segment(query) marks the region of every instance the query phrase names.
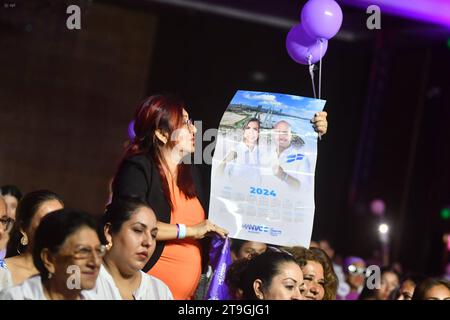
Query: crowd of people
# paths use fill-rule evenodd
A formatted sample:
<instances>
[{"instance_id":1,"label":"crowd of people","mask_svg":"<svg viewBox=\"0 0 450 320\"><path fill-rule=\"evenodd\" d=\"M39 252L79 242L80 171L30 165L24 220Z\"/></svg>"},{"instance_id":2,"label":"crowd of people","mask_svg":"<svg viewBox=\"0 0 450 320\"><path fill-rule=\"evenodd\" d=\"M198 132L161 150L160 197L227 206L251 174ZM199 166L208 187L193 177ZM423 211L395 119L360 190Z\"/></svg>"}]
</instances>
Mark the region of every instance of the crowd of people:
<instances>
[{"instance_id":1,"label":"crowd of people","mask_svg":"<svg viewBox=\"0 0 450 320\"><path fill-rule=\"evenodd\" d=\"M23 195L16 186L4 186L0 190L0 299L17 300L73 300L77 299L96 300L178 300L202 298L198 293L202 275L213 273L208 263L208 251L210 235L226 238L229 232L207 219L207 202L196 167L182 160L194 152L194 137L196 130L182 101L170 96L156 95L146 98L137 109L134 121L135 138L128 145L111 185L112 194L103 214L99 217L66 207L60 195L48 190L33 191ZM400 276L397 270L386 266L380 270L378 284L372 287L368 281L373 275L362 258L349 256L341 266L333 260L333 250L323 242L313 243L310 248L296 247L279 247L257 242L232 239L231 247L233 262L228 269L225 280L233 299L355 300L360 299L387 300L450 299L450 286L448 280L408 274ZM318 112L310 122L318 133L325 134L327 130L326 112Z\"/></svg>"},{"instance_id":2,"label":"crowd of people","mask_svg":"<svg viewBox=\"0 0 450 320\"><path fill-rule=\"evenodd\" d=\"M18 250L7 253L8 258L2 260L0 271L0 299L29 300L90 299L97 300L157 300L188 299L193 297L175 297L176 288L143 270L155 251L158 231L156 215L149 205L137 197L123 197L109 204L101 219L81 211L65 208L62 199L52 191L40 190L25 195L19 203L16 222L14 227L7 223L10 212L4 199L0 197L1 233L2 239L17 233L21 235L20 240L16 243ZM368 285L370 276L364 260L358 257L347 257L340 269L326 251L318 247L277 247L258 242L233 239L231 247L233 262L227 271L226 282L233 299L258 300L337 300L450 300L450 285L447 279L428 278L423 275L411 274L400 275L397 270L389 267L380 268L380 285L372 288ZM193 278L189 281L198 281L196 275L183 275ZM8 245L3 251L10 250L14 246ZM176 280L180 276L171 274ZM338 274L343 271L343 279Z\"/></svg>"}]
</instances>

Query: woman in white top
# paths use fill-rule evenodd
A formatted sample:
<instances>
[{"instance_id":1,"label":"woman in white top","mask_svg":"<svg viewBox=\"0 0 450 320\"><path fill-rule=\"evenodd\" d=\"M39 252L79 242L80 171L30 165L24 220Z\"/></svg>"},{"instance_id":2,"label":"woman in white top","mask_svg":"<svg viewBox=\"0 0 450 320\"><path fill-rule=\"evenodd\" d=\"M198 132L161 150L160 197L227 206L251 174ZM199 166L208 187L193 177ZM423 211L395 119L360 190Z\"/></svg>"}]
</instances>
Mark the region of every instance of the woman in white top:
<instances>
[{"instance_id":1,"label":"woman in white top","mask_svg":"<svg viewBox=\"0 0 450 320\"><path fill-rule=\"evenodd\" d=\"M62 209L45 215L36 231L32 257L39 274L26 280L21 284L4 290L0 292L0 300L66 300L97 299L91 291L83 291L92 289L95 285L103 257L106 251L105 246L101 244L98 236L96 223L89 214L74 210Z\"/></svg>"},{"instance_id":2,"label":"woman in white top","mask_svg":"<svg viewBox=\"0 0 450 320\"><path fill-rule=\"evenodd\" d=\"M100 299L127 300L173 300L172 294L167 286L160 280L141 271L153 253L156 245L156 237L158 230L156 226L157 221L153 210L144 202L136 198L128 197L115 199L108 207L103 219L104 225L104 233L107 243L107 249L94 292Z\"/></svg>"},{"instance_id":3,"label":"woman in white top","mask_svg":"<svg viewBox=\"0 0 450 320\"><path fill-rule=\"evenodd\" d=\"M236 177L240 178L245 177L254 179L255 183L259 183L261 173L259 168L261 161L261 151L259 147L259 141L260 121L256 118L249 118L244 124L242 128L243 132L242 139L227 155L220 164L218 168L218 173L222 175L223 174L230 178Z\"/></svg>"},{"instance_id":4,"label":"woman in white top","mask_svg":"<svg viewBox=\"0 0 450 320\"><path fill-rule=\"evenodd\" d=\"M38 274L38 271L33 263L32 252L34 245L33 240L35 232L42 218L51 212L63 208L63 201L58 195L51 191L45 190L39 190L26 194L21 201L17 209L16 220L12 234L8 244L8 256L17 251L18 255L5 259L4 263L0 268L0 279L8 279L0 284L0 290L12 286L22 283L25 280L34 275Z\"/></svg>"}]
</instances>

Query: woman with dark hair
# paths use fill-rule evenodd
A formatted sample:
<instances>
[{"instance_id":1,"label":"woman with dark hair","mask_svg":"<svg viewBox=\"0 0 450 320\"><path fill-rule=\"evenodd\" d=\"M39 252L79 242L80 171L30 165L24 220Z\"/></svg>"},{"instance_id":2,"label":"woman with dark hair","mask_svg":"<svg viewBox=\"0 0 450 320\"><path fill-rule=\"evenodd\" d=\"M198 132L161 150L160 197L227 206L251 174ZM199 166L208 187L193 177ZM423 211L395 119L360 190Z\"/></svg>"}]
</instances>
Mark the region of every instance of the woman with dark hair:
<instances>
[{"instance_id":1,"label":"woman with dark hair","mask_svg":"<svg viewBox=\"0 0 450 320\"><path fill-rule=\"evenodd\" d=\"M136 196L145 201L155 212L157 219L157 244L154 253L142 270L162 280L168 285L175 299L191 299L198 284L205 260L202 261L202 246L207 244L200 240L211 233L217 233L224 238L228 232L206 219L206 195L202 194L200 179L193 165L184 162L194 151L194 137L196 129L190 119L184 103L178 99L170 96L155 95L145 99L137 109L134 121L135 138L127 147L126 152L113 181L113 201L125 196Z\"/></svg>"},{"instance_id":2,"label":"woman with dark hair","mask_svg":"<svg viewBox=\"0 0 450 320\"><path fill-rule=\"evenodd\" d=\"M225 281L231 292L237 299L250 300L303 300L302 292L304 288L303 277L302 271L292 255L286 252L281 251L267 250L266 252L253 256L249 259L241 259L234 262L227 271Z\"/></svg>"},{"instance_id":3,"label":"woman with dark hair","mask_svg":"<svg viewBox=\"0 0 450 320\"><path fill-rule=\"evenodd\" d=\"M418 284L415 289L413 296L412 295L412 300L450 300L450 282L446 280L440 279L431 278L427 278Z\"/></svg>"},{"instance_id":4,"label":"woman with dark hair","mask_svg":"<svg viewBox=\"0 0 450 320\"><path fill-rule=\"evenodd\" d=\"M249 259L241 259L234 262L230 267L227 272L225 281L230 289L237 299L250 300L299 300L303 299L301 292L303 289L303 275L301 270L293 256L285 252L269 250L259 255L255 255Z\"/></svg>"},{"instance_id":5,"label":"woman with dark hair","mask_svg":"<svg viewBox=\"0 0 450 320\"><path fill-rule=\"evenodd\" d=\"M389 297L392 292L399 286L400 276L398 272L394 268L390 267L386 267L381 269L381 283L380 288L375 290L375 296L376 300L388 300Z\"/></svg>"},{"instance_id":6,"label":"woman with dark hair","mask_svg":"<svg viewBox=\"0 0 450 320\"><path fill-rule=\"evenodd\" d=\"M335 300L338 283L337 278L328 257L324 251L318 248L307 249L303 247L285 247L283 249L293 255L294 258L301 268L303 274L304 284L304 288L303 295L306 300Z\"/></svg>"},{"instance_id":7,"label":"woman with dark hair","mask_svg":"<svg viewBox=\"0 0 450 320\"><path fill-rule=\"evenodd\" d=\"M3 290L0 294L0 300L69 300L92 299L96 298L92 293L83 291L92 289L96 282L102 259L106 251L105 245L101 245L98 235L96 223L89 214L74 210L62 209L48 214L44 217L36 230L32 256L34 264L39 272L39 274L28 279L18 286Z\"/></svg>"},{"instance_id":8,"label":"woman with dark hair","mask_svg":"<svg viewBox=\"0 0 450 320\"><path fill-rule=\"evenodd\" d=\"M6 273L9 279L7 287L19 284L28 278L38 273L38 271L33 263L32 252L34 245L33 241L35 232L42 218L51 212L63 208L63 203L60 197L56 194L47 190L39 190L26 194L20 202L17 211L16 222L8 246L7 253L10 257L14 251L20 255L5 259L5 265L0 271Z\"/></svg>"},{"instance_id":9,"label":"woman with dark hair","mask_svg":"<svg viewBox=\"0 0 450 320\"><path fill-rule=\"evenodd\" d=\"M227 154L218 167L217 172L221 175L225 175L230 178L236 177L241 179L244 175L248 179L254 179L256 183L260 183L260 178L261 174L260 169L260 165L263 157L259 145L260 121L256 118L249 118L244 123L242 129L242 140L234 146L232 150Z\"/></svg>"},{"instance_id":10,"label":"woman with dark hair","mask_svg":"<svg viewBox=\"0 0 450 320\"><path fill-rule=\"evenodd\" d=\"M18 187L14 185L7 185L0 187L0 195L2 196L5 201L7 205L8 215L13 219L15 219L16 215L16 211L18 204L22 197L22 194Z\"/></svg>"},{"instance_id":11,"label":"woman with dark hair","mask_svg":"<svg viewBox=\"0 0 450 320\"><path fill-rule=\"evenodd\" d=\"M243 240L239 239L232 239L230 248L233 261L244 258L250 258L254 255L264 253L267 249L267 244L260 242Z\"/></svg>"},{"instance_id":12,"label":"woman with dark hair","mask_svg":"<svg viewBox=\"0 0 450 320\"><path fill-rule=\"evenodd\" d=\"M230 239L231 241L230 250L231 248L231 257L233 262L240 259L249 259L255 255L263 253L267 250L267 244L260 242L243 240L239 239ZM209 287L213 274L213 270L211 266L208 266L208 270L204 275L203 273L196 294L196 300L202 300L206 293Z\"/></svg>"},{"instance_id":13,"label":"woman with dark hair","mask_svg":"<svg viewBox=\"0 0 450 320\"><path fill-rule=\"evenodd\" d=\"M421 282L426 279L426 277L422 275L418 274L407 274L407 275L403 277L397 290L395 290L392 292L389 300L411 300L415 290L415 287Z\"/></svg>"},{"instance_id":14,"label":"woman with dark hair","mask_svg":"<svg viewBox=\"0 0 450 320\"><path fill-rule=\"evenodd\" d=\"M144 202L135 198L124 198L117 200L109 205L103 219L103 229L107 244L107 250L94 291L100 299L113 300L169 300L174 299L168 287L160 280L141 271L154 252L158 230L156 218L152 209Z\"/></svg>"}]
</instances>

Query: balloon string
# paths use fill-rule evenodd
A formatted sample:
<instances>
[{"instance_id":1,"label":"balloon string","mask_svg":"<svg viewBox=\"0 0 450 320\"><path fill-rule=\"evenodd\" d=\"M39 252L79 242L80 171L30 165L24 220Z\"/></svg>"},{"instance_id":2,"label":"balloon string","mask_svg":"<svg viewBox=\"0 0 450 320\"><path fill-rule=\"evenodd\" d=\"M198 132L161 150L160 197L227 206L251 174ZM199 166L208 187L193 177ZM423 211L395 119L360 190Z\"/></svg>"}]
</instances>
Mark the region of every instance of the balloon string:
<instances>
[{"instance_id":1,"label":"balloon string","mask_svg":"<svg viewBox=\"0 0 450 320\"><path fill-rule=\"evenodd\" d=\"M324 41L320 40L320 55L319 70L319 97L317 98L321 99L321 85L322 63L322 54L323 46L323 42Z\"/></svg>"},{"instance_id":2,"label":"balloon string","mask_svg":"<svg viewBox=\"0 0 450 320\"><path fill-rule=\"evenodd\" d=\"M314 64L311 63L312 57L312 55L309 55L308 59L309 67L309 72L311 77L312 85L313 90L314 98L318 98L316 96L316 92L314 78ZM318 135L319 139L320 141L321 139L321 134Z\"/></svg>"},{"instance_id":3,"label":"balloon string","mask_svg":"<svg viewBox=\"0 0 450 320\"><path fill-rule=\"evenodd\" d=\"M311 77L312 85L313 90L314 98L316 98L316 92L314 80L314 64L311 63L312 57L312 55L309 55L308 59L309 67L309 72Z\"/></svg>"}]
</instances>

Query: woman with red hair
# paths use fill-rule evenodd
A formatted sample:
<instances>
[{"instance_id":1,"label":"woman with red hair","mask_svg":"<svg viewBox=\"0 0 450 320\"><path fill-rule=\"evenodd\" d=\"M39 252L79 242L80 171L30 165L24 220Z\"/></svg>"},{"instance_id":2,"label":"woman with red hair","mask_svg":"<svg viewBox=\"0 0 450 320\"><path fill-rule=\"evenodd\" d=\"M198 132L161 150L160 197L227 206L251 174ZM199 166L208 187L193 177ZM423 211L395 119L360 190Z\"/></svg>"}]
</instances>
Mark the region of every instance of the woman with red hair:
<instances>
[{"instance_id":1,"label":"woman with red hair","mask_svg":"<svg viewBox=\"0 0 450 320\"><path fill-rule=\"evenodd\" d=\"M149 204L157 215L157 247L143 270L160 279L168 285L175 299L192 299L198 284L202 270L202 246L200 240L210 233L216 233L225 238L228 232L207 220L205 212L206 206L201 189L200 180L193 165L185 164L182 160L194 152L194 137L196 130L186 110L183 102L175 97L160 95L155 95L145 99L136 110L134 129L136 135L127 148L125 155L114 178L112 188L113 194L112 201L119 197L137 196Z\"/></svg>"},{"instance_id":2,"label":"woman with red hair","mask_svg":"<svg viewBox=\"0 0 450 320\"><path fill-rule=\"evenodd\" d=\"M215 233L223 237L227 236L227 231L206 219L206 198L202 191L199 175L196 173L195 166L183 163L182 159L194 153L194 137L196 130L182 101L172 96L155 95L147 98L141 103L136 112L134 127L135 136L128 146L124 157L114 178L112 186L112 201L121 197L137 196L146 202L155 212L158 222L157 244L154 253L142 270L160 279L168 285L175 299L192 299L201 275L202 267L206 267L207 260L202 258L202 252L207 254L207 243L203 239L206 235ZM312 120L315 130L323 135L327 129L326 112L321 112Z\"/></svg>"}]
</instances>

